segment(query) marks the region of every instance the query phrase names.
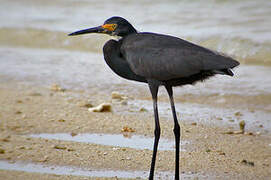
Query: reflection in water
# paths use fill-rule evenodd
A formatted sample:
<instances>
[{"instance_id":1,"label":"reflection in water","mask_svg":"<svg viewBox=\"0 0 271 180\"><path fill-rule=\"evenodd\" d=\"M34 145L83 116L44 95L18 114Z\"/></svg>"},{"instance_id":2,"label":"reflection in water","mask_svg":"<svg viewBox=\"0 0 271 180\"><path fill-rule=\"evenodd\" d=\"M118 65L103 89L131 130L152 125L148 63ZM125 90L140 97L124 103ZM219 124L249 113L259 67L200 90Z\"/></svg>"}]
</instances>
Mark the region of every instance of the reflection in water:
<instances>
[{"instance_id":1,"label":"reflection in water","mask_svg":"<svg viewBox=\"0 0 271 180\"><path fill-rule=\"evenodd\" d=\"M30 135L30 137L39 138L51 139L68 141L72 141L79 142L96 144L113 146L122 147L127 147L137 149L147 149L152 150L153 146L153 143L154 139L149 137L134 135L128 138L120 134L86 134L88 133L83 134L79 134L75 136L73 136L67 133L59 133L51 134L44 133L40 134L34 134ZM161 150L174 150L174 141L172 141L165 139L161 138L159 142L159 146L158 149ZM188 142L187 141L183 141L182 140L181 145L188 144ZM184 149L181 150L184 151Z\"/></svg>"}]
</instances>

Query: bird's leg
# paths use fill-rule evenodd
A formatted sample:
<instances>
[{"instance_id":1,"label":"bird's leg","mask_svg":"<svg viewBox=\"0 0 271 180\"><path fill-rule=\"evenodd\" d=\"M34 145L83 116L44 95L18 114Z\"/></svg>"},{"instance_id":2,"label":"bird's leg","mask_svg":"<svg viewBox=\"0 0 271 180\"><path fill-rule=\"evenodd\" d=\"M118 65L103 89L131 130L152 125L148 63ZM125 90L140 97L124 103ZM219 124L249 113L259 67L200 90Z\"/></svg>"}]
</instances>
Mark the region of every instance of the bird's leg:
<instances>
[{"instance_id":1,"label":"bird's leg","mask_svg":"<svg viewBox=\"0 0 271 180\"><path fill-rule=\"evenodd\" d=\"M180 142L180 128L177 118L175 108L173 96L173 93L172 86L166 86L167 91L169 95L171 106L172 111L174 120L174 129L173 129L175 136L176 151L175 164L175 180L179 180L179 158Z\"/></svg>"},{"instance_id":2,"label":"bird's leg","mask_svg":"<svg viewBox=\"0 0 271 180\"><path fill-rule=\"evenodd\" d=\"M153 83L149 82L149 86L152 96L153 101L153 105L155 121L155 128L154 133L155 137L153 149L153 152L151 166L149 177L149 180L153 180L154 175L154 171L156 158L157 151L159 139L160 137L160 127L158 113L157 103L157 99L158 87L160 86L155 83Z\"/></svg>"}]
</instances>

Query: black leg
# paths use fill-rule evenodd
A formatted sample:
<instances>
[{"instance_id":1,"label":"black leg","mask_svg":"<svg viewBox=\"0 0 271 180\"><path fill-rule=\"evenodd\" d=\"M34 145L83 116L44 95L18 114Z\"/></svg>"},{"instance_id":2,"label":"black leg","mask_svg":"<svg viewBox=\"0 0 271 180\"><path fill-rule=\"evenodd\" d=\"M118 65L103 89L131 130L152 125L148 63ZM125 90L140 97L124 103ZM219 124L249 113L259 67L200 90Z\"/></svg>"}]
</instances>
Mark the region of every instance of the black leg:
<instances>
[{"instance_id":1,"label":"black leg","mask_svg":"<svg viewBox=\"0 0 271 180\"><path fill-rule=\"evenodd\" d=\"M170 86L166 86L166 88L170 98L171 107L173 115L174 121L174 129L173 129L175 136L176 151L175 164L175 180L179 180L179 157L180 141L180 128L177 118L175 108L174 102L173 95L172 87Z\"/></svg>"},{"instance_id":2,"label":"black leg","mask_svg":"<svg viewBox=\"0 0 271 180\"><path fill-rule=\"evenodd\" d=\"M157 103L157 99L158 87L160 86L155 83L153 83L149 82L149 86L152 96L153 101L153 105L155 121L155 128L154 133L155 137L153 151L151 166L149 177L149 180L153 180L154 175L154 171L156 158L157 151L160 135L160 127L158 113Z\"/></svg>"}]
</instances>

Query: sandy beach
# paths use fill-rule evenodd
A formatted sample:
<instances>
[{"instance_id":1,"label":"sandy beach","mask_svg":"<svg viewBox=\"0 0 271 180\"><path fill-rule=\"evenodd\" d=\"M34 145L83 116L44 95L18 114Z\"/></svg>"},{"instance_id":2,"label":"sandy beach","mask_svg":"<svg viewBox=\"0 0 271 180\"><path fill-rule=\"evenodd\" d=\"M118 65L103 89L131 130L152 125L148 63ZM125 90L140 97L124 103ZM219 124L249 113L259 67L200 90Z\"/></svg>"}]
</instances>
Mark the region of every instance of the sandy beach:
<instances>
[{"instance_id":1,"label":"sandy beach","mask_svg":"<svg viewBox=\"0 0 271 180\"><path fill-rule=\"evenodd\" d=\"M93 97L91 92L68 89L64 91L51 90L50 86L46 87L30 86L15 82L1 84L0 93L1 110L0 115L1 120L0 159L13 163L17 161L39 163L46 165L72 166L91 169L134 171L140 170L148 172L152 150L139 150L131 148L115 148L111 146L45 139L28 137L30 134L47 133L66 133L75 135L83 133L123 134L127 136L140 135L153 137L153 121L152 112L139 111L134 114L123 114L117 113L123 106L129 110L130 106L112 99L111 94ZM185 150L181 152L180 169L184 178L201 179L268 179L271 175L270 165L271 157L270 136L253 133L237 134L231 134L227 128L219 127L211 127L207 125L194 123L184 123L181 119L182 136L181 140L191 142L184 146ZM0 179L14 179L18 177L24 179L102 179L96 178L73 176L49 175L12 171L0 170ZM174 151L159 151L156 171L161 172L165 171L174 172ZM84 105L89 99L94 105L104 102L110 102L112 106L112 112L89 112ZM162 137L173 140L172 121L161 116ZM132 128L135 132L122 132L124 127ZM132 96L127 99L128 103Z\"/></svg>"},{"instance_id":2,"label":"sandy beach","mask_svg":"<svg viewBox=\"0 0 271 180\"><path fill-rule=\"evenodd\" d=\"M174 88L174 95L176 110L181 129L181 144L180 165L181 179L204 180L216 179L245 180L250 179L271 180L271 36L270 32L271 22L271 3L265 0L227 1L200 0L190 1L139 1L73 0L2 0L0 9L0 180L31 179L147 179L151 162L154 131L153 105L150 93L146 84L125 80L114 74L104 61L102 49L109 36L94 34L72 37L67 35L74 31L101 25L108 18L114 16L122 16L134 25L135 29L140 32L151 32L172 35L232 57L241 63L239 67L235 68L233 77L217 75L201 83ZM158 106L162 135L159 143L155 173L155 179L169 180L174 179L175 153L172 115L166 89L162 86L159 90ZM106 102L108 111L90 113L89 108L95 108Z\"/></svg>"}]
</instances>

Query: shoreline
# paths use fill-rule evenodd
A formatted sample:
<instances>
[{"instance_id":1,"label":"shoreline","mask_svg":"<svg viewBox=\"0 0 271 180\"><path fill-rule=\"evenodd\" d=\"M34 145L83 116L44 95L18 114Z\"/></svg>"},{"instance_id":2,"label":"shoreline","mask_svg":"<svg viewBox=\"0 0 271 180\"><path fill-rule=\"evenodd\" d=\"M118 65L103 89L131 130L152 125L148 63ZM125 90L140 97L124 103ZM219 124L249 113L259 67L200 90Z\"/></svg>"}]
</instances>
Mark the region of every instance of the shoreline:
<instances>
[{"instance_id":1,"label":"shoreline","mask_svg":"<svg viewBox=\"0 0 271 180\"><path fill-rule=\"evenodd\" d=\"M130 105L121 105L117 102L112 101L110 93L109 95L94 97L90 99L93 104L98 104L102 102L111 101L113 112L106 112L96 113L87 111L87 108L80 106L90 92L75 92L68 90L63 92L59 91L53 91L48 88L18 84L12 82L1 84L0 91L0 103L5 105L1 107L0 116L1 121L0 130L0 148L4 150L4 153L0 154L0 160L6 160L14 162L20 161L38 163L42 163L46 165L54 165L84 167L89 169L132 170L139 170L148 171L150 163L152 150L141 150L130 148L122 148L112 152L112 146L99 145L57 140L38 139L27 137L25 135L40 133L91 133L122 134L123 127L127 126L132 128L136 131L127 134L134 135L141 135L153 137L153 119L152 112L133 112L132 114L118 113L122 106L129 109ZM226 127L216 127L199 123L188 123L179 119L181 125L182 133L181 141L189 141L190 143L185 146L186 151L181 151L180 164L180 172L192 172L205 175L202 179L210 177L215 177L215 179L241 179L256 179L254 178L267 179L271 176L271 149L270 145L271 139L269 135L263 135L225 134L229 129ZM156 171L167 171L174 172L174 151L159 151ZM174 136L172 131L173 123L161 115L160 120L162 132L161 137L173 140ZM19 172L13 172L0 170L0 177L11 177ZM74 150L72 151L54 149L54 145L61 145ZM243 160L253 162L253 166L248 165L243 163ZM38 176L40 174L32 173L26 173L25 176ZM82 177L72 177L79 180Z\"/></svg>"}]
</instances>

